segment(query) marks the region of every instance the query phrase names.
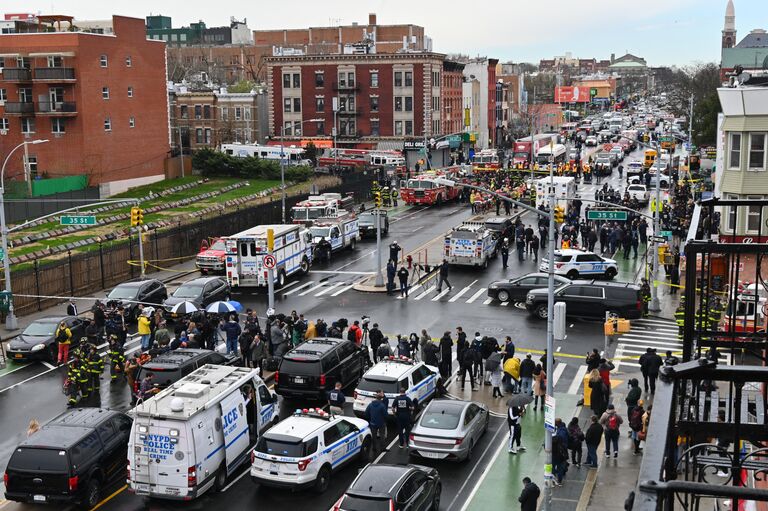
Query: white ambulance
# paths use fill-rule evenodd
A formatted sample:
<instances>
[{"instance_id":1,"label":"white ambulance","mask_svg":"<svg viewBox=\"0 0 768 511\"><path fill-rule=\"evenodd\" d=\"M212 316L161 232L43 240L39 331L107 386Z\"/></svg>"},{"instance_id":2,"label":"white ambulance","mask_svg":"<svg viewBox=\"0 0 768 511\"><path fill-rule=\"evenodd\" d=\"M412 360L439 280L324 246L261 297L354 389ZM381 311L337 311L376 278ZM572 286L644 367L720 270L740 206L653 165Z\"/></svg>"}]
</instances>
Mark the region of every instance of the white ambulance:
<instances>
[{"instance_id":1,"label":"white ambulance","mask_svg":"<svg viewBox=\"0 0 768 511\"><path fill-rule=\"evenodd\" d=\"M139 405L129 413L134 419L128 446L128 486L130 491L143 496L181 500L191 500L201 495L213 486L218 492L225 486L229 477L249 459L249 454L262 432L279 421L279 407L277 396L269 391L256 370L238 367L205 365Z\"/></svg>"}]
</instances>

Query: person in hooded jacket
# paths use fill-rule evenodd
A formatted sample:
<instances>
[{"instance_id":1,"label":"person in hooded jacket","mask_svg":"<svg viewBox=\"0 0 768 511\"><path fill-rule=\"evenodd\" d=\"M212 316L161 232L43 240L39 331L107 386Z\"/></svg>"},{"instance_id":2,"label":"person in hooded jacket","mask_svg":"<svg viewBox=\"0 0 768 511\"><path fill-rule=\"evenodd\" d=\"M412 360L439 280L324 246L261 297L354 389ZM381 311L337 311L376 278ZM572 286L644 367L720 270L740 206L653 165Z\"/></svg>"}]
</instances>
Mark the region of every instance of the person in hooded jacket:
<instances>
[{"instance_id":1,"label":"person in hooded jacket","mask_svg":"<svg viewBox=\"0 0 768 511\"><path fill-rule=\"evenodd\" d=\"M599 373L596 369L591 371L589 376L588 385L591 390L590 407L595 414L596 415L600 416L605 412L608 402L608 394L605 385Z\"/></svg>"},{"instance_id":2,"label":"person in hooded jacket","mask_svg":"<svg viewBox=\"0 0 768 511\"><path fill-rule=\"evenodd\" d=\"M628 383L630 389L627 394L625 398L625 402L627 406L627 411L626 416L631 418L633 409L638 403L642 395L642 390L639 385L639 381L635 378L631 378Z\"/></svg>"},{"instance_id":3,"label":"person in hooded jacket","mask_svg":"<svg viewBox=\"0 0 768 511\"><path fill-rule=\"evenodd\" d=\"M568 434L568 448L570 452L572 462L576 467L580 467L581 465L583 451L582 447L584 439L584 435L580 427L578 417L573 417L569 423L567 428Z\"/></svg>"},{"instance_id":4,"label":"person in hooded jacket","mask_svg":"<svg viewBox=\"0 0 768 511\"><path fill-rule=\"evenodd\" d=\"M453 342L450 331L446 331L439 341L440 355L440 373L444 380L449 377L452 369L452 354Z\"/></svg>"}]
</instances>

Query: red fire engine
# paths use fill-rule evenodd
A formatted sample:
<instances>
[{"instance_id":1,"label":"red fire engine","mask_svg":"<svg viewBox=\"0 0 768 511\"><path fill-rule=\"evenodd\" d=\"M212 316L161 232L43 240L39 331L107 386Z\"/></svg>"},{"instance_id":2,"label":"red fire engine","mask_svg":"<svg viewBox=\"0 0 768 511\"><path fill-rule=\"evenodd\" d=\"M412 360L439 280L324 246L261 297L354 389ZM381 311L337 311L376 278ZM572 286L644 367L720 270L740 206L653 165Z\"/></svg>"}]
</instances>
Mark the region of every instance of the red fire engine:
<instances>
[{"instance_id":1,"label":"red fire engine","mask_svg":"<svg viewBox=\"0 0 768 511\"><path fill-rule=\"evenodd\" d=\"M426 172L401 183L400 193L402 200L409 205L440 205L445 202L455 200L458 196L460 191L458 187L449 187L439 182L439 178L447 179L451 180L455 179L455 169L447 169L443 171Z\"/></svg>"}]
</instances>

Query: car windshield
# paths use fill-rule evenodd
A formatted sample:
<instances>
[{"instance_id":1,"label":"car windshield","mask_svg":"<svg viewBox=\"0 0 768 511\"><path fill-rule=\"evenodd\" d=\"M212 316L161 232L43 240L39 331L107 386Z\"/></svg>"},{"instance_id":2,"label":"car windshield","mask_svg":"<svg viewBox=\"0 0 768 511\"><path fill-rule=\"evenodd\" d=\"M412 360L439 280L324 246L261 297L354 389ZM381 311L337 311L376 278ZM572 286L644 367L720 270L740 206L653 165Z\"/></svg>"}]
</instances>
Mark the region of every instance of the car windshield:
<instances>
[{"instance_id":1,"label":"car windshield","mask_svg":"<svg viewBox=\"0 0 768 511\"><path fill-rule=\"evenodd\" d=\"M386 498L366 497L346 495L343 499L339 506L339 511L389 511L390 507L390 499Z\"/></svg>"},{"instance_id":2,"label":"car windshield","mask_svg":"<svg viewBox=\"0 0 768 511\"><path fill-rule=\"evenodd\" d=\"M131 300L135 298L137 293L137 287L131 287L117 286L106 296L110 299L119 300Z\"/></svg>"},{"instance_id":3,"label":"car windshield","mask_svg":"<svg viewBox=\"0 0 768 511\"><path fill-rule=\"evenodd\" d=\"M400 386L397 380L391 379L379 379L371 377L364 377L359 382L357 389L363 391L374 392L381 390L385 393L399 393L400 389Z\"/></svg>"},{"instance_id":4,"label":"car windshield","mask_svg":"<svg viewBox=\"0 0 768 511\"><path fill-rule=\"evenodd\" d=\"M458 425L461 417L462 407L457 406L433 405L426 410L421 418L420 425L427 428L447 430L454 430Z\"/></svg>"},{"instance_id":5,"label":"car windshield","mask_svg":"<svg viewBox=\"0 0 768 511\"><path fill-rule=\"evenodd\" d=\"M331 228L327 227L312 227L311 226L310 231L313 237L322 237L329 238L330 236L329 232Z\"/></svg>"},{"instance_id":6,"label":"car windshield","mask_svg":"<svg viewBox=\"0 0 768 511\"><path fill-rule=\"evenodd\" d=\"M199 297L202 293L203 287L200 285L185 285L187 284L181 286L174 292L172 296L178 298L195 298Z\"/></svg>"},{"instance_id":7,"label":"car windshield","mask_svg":"<svg viewBox=\"0 0 768 511\"><path fill-rule=\"evenodd\" d=\"M223 240L217 240L209 249L209 250L218 251L224 251L226 247L225 248L225 244Z\"/></svg>"},{"instance_id":8,"label":"car windshield","mask_svg":"<svg viewBox=\"0 0 768 511\"><path fill-rule=\"evenodd\" d=\"M23 335L32 336L52 336L54 333L59 323L45 322L33 322L23 331Z\"/></svg>"},{"instance_id":9,"label":"car windshield","mask_svg":"<svg viewBox=\"0 0 768 511\"><path fill-rule=\"evenodd\" d=\"M15 470L34 471L43 471L68 472L69 466L65 451L56 449L28 448L18 448L12 456L7 467Z\"/></svg>"}]
</instances>

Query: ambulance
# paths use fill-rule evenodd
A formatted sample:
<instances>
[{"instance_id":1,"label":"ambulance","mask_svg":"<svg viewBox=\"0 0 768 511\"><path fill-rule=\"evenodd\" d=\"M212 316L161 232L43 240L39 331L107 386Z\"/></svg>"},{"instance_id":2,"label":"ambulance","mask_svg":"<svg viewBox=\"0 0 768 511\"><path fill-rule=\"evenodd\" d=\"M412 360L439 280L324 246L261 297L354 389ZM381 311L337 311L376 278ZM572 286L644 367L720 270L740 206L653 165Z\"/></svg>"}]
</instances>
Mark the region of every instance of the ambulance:
<instances>
[{"instance_id":1,"label":"ambulance","mask_svg":"<svg viewBox=\"0 0 768 511\"><path fill-rule=\"evenodd\" d=\"M143 496L179 500L193 500L212 488L221 491L233 474L249 461L250 453L262 433L279 421L279 405L277 396L269 391L255 369L227 366L205 365L139 405L128 413L134 418L128 445L128 471L127 484L130 491Z\"/></svg>"},{"instance_id":2,"label":"ambulance","mask_svg":"<svg viewBox=\"0 0 768 511\"><path fill-rule=\"evenodd\" d=\"M497 255L497 239L492 231L487 229L484 222L475 222L467 221L454 228L444 237L444 258L450 265L460 265L487 268L491 259Z\"/></svg>"}]
</instances>

